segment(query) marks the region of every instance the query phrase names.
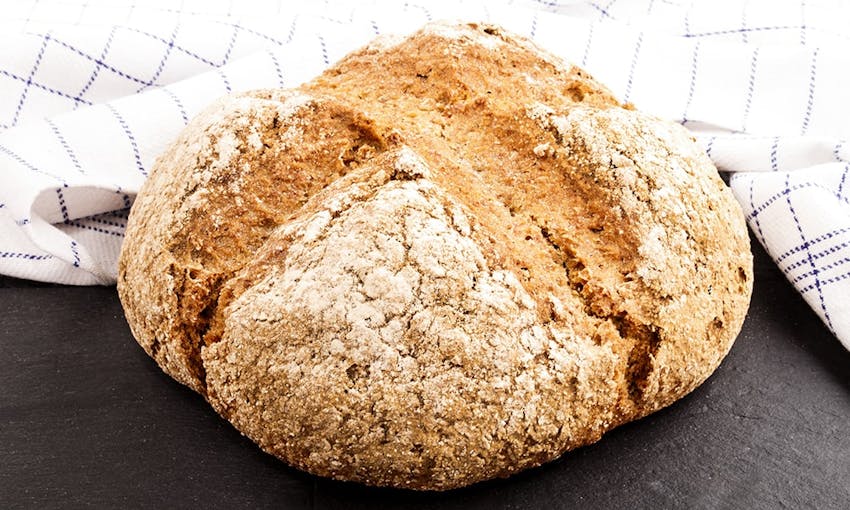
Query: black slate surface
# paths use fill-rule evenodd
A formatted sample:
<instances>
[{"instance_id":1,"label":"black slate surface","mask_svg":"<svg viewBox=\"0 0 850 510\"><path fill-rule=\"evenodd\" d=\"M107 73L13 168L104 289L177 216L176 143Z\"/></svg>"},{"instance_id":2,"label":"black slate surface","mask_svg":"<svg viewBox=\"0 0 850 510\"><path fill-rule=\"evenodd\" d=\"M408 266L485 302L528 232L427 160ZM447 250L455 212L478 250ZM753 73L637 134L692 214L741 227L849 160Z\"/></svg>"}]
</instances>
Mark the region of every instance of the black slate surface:
<instances>
[{"instance_id":1,"label":"black slate surface","mask_svg":"<svg viewBox=\"0 0 850 510\"><path fill-rule=\"evenodd\" d=\"M759 246L754 244L756 275L753 303L742 333L721 367L702 387L669 408L609 433L599 443L571 452L557 461L506 480L493 481L446 493L424 493L370 488L320 479L297 471L265 454L214 413L204 400L164 375L131 338L114 288L49 286L0 277L0 508L154 507L171 508L488 508L850 508L850 356L799 297Z\"/></svg>"}]
</instances>

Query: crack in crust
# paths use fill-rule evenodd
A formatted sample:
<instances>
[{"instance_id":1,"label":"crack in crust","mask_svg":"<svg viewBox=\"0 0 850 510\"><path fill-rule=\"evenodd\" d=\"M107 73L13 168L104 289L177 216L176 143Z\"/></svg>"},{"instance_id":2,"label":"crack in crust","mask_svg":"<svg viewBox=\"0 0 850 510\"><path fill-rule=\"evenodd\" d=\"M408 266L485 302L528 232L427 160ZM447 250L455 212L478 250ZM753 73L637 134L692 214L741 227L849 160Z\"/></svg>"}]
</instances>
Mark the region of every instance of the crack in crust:
<instances>
[{"instance_id":1,"label":"crack in crust","mask_svg":"<svg viewBox=\"0 0 850 510\"><path fill-rule=\"evenodd\" d=\"M433 24L406 40L375 43L355 52L300 89L256 91L224 98L193 120L174 145L160 158L134 204L119 262L118 290L134 337L168 374L204 395L214 408L265 450L302 469L338 479L417 489L448 489L511 473L548 461L573 448L596 441L609 429L668 405L698 386L719 364L740 329L752 289L752 264L743 216L711 164L684 129L621 105L607 90L584 73L495 26Z\"/></svg>"},{"instance_id":2,"label":"crack in crust","mask_svg":"<svg viewBox=\"0 0 850 510\"><path fill-rule=\"evenodd\" d=\"M558 263L564 268L570 286L576 295L583 301L585 313L604 322L610 322L616 330L621 340L631 344L625 376L628 387L628 395L634 406L641 406L648 378L653 368L653 360L661 341L661 336L654 325L641 323L630 318L628 311L621 309L615 302L613 312L605 313L594 301L595 297L586 290L587 279L578 275L587 267L577 255L575 250L558 242L546 226L541 226L540 231L542 236L555 252L553 255ZM625 406L621 403L620 408Z\"/></svg>"}]
</instances>

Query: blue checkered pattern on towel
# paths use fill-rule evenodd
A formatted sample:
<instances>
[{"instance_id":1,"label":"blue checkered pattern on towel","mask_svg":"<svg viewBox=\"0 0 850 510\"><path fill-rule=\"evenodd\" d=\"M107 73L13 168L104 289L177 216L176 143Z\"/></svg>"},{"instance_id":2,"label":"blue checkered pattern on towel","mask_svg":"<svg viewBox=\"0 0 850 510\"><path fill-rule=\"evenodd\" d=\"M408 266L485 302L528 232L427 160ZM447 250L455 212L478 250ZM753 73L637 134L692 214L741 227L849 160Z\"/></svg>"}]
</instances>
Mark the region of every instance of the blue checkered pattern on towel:
<instances>
[{"instance_id":1,"label":"blue checkered pattern on towel","mask_svg":"<svg viewBox=\"0 0 850 510\"><path fill-rule=\"evenodd\" d=\"M73 0L23 0L4 7L0 62L0 274L73 284L110 284L116 280L116 261L130 204L156 157L192 116L216 97L229 92L264 87L293 86L313 76L341 56L381 33L407 33L433 19L485 20L499 23L590 71L620 97L658 115L677 120L691 130L720 169L731 173L731 186L756 237L817 314L845 345L850 347L850 174L850 58L849 6L842 1L768 0L735 1L615 0L592 1L478 0L393 2L389 0L304 2L158 1L140 3Z\"/></svg>"}]
</instances>

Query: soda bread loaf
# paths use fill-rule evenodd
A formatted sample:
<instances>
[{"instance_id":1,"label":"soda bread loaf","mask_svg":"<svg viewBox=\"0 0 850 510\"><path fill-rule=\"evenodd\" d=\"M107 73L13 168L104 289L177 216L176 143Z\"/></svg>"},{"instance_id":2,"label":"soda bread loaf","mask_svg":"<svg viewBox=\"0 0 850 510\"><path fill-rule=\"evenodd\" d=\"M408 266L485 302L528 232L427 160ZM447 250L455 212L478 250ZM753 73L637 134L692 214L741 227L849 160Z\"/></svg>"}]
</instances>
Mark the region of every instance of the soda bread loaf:
<instances>
[{"instance_id":1,"label":"soda bread loaf","mask_svg":"<svg viewBox=\"0 0 850 510\"><path fill-rule=\"evenodd\" d=\"M168 374L202 394L222 416L269 453L314 474L375 485L438 490L458 487L543 464L576 447L597 441L607 430L665 407L693 390L715 370L741 328L752 290L752 262L743 214L713 166L684 128L624 106L589 75L496 26L431 24L405 40L381 39L351 54L312 81L294 90L263 90L223 97L195 119L158 161L133 206L120 259L118 290L134 337Z\"/></svg>"}]
</instances>

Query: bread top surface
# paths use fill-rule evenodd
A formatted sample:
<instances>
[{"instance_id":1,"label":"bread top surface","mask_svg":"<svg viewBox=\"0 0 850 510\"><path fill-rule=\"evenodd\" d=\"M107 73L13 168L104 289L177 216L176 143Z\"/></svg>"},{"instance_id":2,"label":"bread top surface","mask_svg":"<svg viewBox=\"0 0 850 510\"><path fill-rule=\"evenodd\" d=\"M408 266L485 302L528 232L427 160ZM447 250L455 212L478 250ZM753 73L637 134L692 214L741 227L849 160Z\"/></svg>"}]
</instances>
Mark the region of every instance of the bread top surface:
<instances>
[{"instance_id":1,"label":"bread top surface","mask_svg":"<svg viewBox=\"0 0 850 510\"><path fill-rule=\"evenodd\" d=\"M404 41L378 41L354 53L299 89L258 91L224 98L197 117L159 161L134 204L119 265L119 290L134 336L169 374L203 394L219 412L268 451L309 472L378 485L444 489L506 474L553 459L567 450L596 440L608 429L666 406L695 388L717 367L740 329L752 289L752 263L743 215L709 160L683 128L619 104L611 93L580 70L493 26L433 24Z\"/></svg>"}]
</instances>

